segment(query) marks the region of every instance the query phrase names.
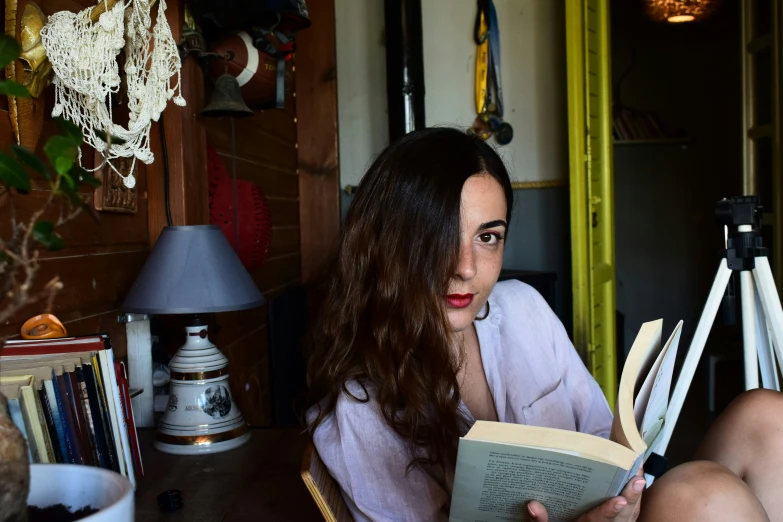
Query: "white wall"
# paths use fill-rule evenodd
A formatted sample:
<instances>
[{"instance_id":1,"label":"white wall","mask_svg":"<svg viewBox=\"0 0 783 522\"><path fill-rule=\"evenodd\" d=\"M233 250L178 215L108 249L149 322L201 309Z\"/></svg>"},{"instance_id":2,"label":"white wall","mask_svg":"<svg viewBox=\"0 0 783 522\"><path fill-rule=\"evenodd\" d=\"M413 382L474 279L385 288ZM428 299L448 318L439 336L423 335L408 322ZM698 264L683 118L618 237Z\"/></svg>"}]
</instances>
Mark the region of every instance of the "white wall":
<instances>
[{"instance_id":1,"label":"white wall","mask_svg":"<svg viewBox=\"0 0 783 522\"><path fill-rule=\"evenodd\" d=\"M336 49L337 65L339 153L341 185L357 184L374 157L389 143L387 108L384 17L384 0L335 0Z\"/></svg>"},{"instance_id":2,"label":"white wall","mask_svg":"<svg viewBox=\"0 0 783 522\"><path fill-rule=\"evenodd\" d=\"M566 121L567 116L565 62L564 2L553 0L495 0L501 35L501 73L505 104L504 119L514 127L514 139L509 145L497 147L514 177L520 181L534 181L566 179L568 163ZM427 126L450 125L466 128L471 126L476 116L474 87L476 47L472 37L477 2L469 0L422 0L424 35L425 102Z\"/></svg>"},{"instance_id":3,"label":"white wall","mask_svg":"<svg viewBox=\"0 0 783 522\"><path fill-rule=\"evenodd\" d=\"M521 181L557 180L567 178L567 156L564 3L556 0L495 0L501 31L501 68L505 106L505 118L515 129L514 139L509 145L498 147L514 178ZM357 184L369 163L388 144L384 34L383 0L335 0L337 40L338 96L341 184ZM468 128L475 118L474 81L476 47L472 39L476 5L475 0L422 0L424 51L426 122L428 126L445 125Z\"/></svg>"}]
</instances>

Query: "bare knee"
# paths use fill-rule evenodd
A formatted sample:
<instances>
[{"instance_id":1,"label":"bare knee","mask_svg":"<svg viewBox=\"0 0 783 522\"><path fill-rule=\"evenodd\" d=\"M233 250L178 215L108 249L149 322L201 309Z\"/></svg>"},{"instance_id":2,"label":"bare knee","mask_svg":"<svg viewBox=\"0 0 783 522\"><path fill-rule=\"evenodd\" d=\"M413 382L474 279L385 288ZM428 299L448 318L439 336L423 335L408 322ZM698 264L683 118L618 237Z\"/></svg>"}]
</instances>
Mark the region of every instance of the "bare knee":
<instances>
[{"instance_id":1,"label":"bare knee","mask_svg":"<svg viewBox=\"0 0 783 522\"><path fill-rule=\"evenodd\" d=\"M744 392L732 401L724 412L721 417L734 422L749 423L759 423L779 429L783 429L783 394L777 391L762 389L756 389Z\"/></svg>"},{"instance_id":2,"label":"bare knee","mask_svg":"<svg viewBox=\"0 0 783 522\"><path fill-rule=\"evenodd\" d=\"M769 520L762 505L747 485L728 469L717 463L705 461L694 461L672 469L654 483L652 487L643 495L640 522L675 521L711 522L730 521L766 522Z\"/></svg>"},{"instance_id":3,"label":"bare knee","mask_svg":"<svg viewBox=\"0 0 783 522\"><path fill-rule=\"evenodd\" d=\"M704 440L695 458L717 461L727 466L740 476L744 476L748 466L752 463L753 453L760 456L783 453L783 394L771 390L757 389L745 392L739 396L730 404L713 425Z\"/></svg>"}]
</instances>

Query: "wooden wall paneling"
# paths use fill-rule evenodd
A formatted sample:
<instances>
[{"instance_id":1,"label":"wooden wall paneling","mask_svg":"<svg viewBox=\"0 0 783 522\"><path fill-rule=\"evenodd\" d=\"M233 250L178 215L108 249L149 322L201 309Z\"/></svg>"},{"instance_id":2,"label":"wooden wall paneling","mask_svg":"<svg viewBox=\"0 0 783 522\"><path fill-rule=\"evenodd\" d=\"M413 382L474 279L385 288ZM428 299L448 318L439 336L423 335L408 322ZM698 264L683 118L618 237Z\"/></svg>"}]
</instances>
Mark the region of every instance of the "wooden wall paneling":
<instances>
[{"instance_id":1,"label":"wooden wall paneling","mask_svg":"<svg viewBox=\"0 0 783 522\"><path fill-rule=\"evenodd\" d=\"M257 163L272 169L278 169L296 175L297 161L296 142L281 138L257 127L244 124L264 115L259 115L253 117L235 121L235 128L237 156ZM224 120L215 120L214 123L210 122L209 143L229 158L225 160L228 171L230 167L231 144L230 139L230 121Z\"/></svg>"},{"instance_id":2,"label":"wooden wall paneling","mask_svg":"<svg viewBox=\"0 0 783 522\"><path fill-rule=\"evenodd\" d=\"M296 73L298 136L299 186L301 241L302 281L308 284L316 278L337 243L340 223L339 174L337 130L337 105L334 0L322 0L308 4L312 26L297 35Z\"/></svg>"},{"instance_id":3,"label":"wooden wall paneling","mask_svg":"<svg viewBox=\"0 0 783 522\"><path fill-rule=\"evenodd\" d=\"M298 227L300 223L299 218L299 204L297 198L286 198L274 196L267 196L267 201L271 216L271 221L274 226L294 226Z\"/></svg>"},{"instance_id":4,"label":"wooden wall paneling","mask_svg":"<svg viewBox=\"0 0 783 522\"><path fill-rule=\"evenodd\" d=\"M221 348L229 360L229 380L233 395L246 421L253 426L261 426L268 425L270 421L271 411L268 392L269 386L268 363L268 334L266 324L248 333L230 345Z\"/></svg>"},{"instance_id":5,"label":"wooden wall paneling","mask_svg":"<svg viewBox=\"0 0 783 522\"><path fill-rule=\"evenodd\" d=\"M142 245L133 250L123 250L109 254L99 253L81 253L71 256L67 248L61 252L61 257L49 257L41 261L34 286L34 293L53 277L58 276L63 284L63 288L56 297L52 311L61 321L70 321L109 311L115 311L115 319L121 303L148 255L147 245ZM15 335L25 320L41 312L42 303L26 306L6 325L0 331L0 335ZM69 332L69 334L94 333L79 331Z\"/></svg>"},{"instance_id":6,"label":"wooden wall paneling","mask_svg":"<svg viewBox=\"0 0 783 522\"><path fill-rule=\"evenodd\" d=\"M150 245L147 209L147 171L142 164L137 170L138 210L136 214L99 213L101 219L97 223L85 212L59 230L66 243L66 248L59 252L40 251L40 269L35 283L39 288L54 276L59 276L65 286L54 302L53 312L62 320L70 334L77 335L109 331L118 358L125 355L125 327L117 322L119 307L147 257ZM17 218L30 217L49 196L48 185L44 180L34 178L31 194L16 197ZM44 90L45 117L41 135L35 153L45 158L43 148L48 138L59 131L50 116L54 100L53 87ZM46 15L65 10L77 11L94 5L94 0L44 0L39 4ZM16 336L23 321L40 312L42 304L28 306L0 328L0 336ZM0 149L6 150L14 140L7 111L0 111ZM10 229L9 203L4 199L0 204L0 229L4 234ZM85 144L82 149L82 163L87 168L93 168L94 150ZM50 219L56 218L56 208L52 208L43 218ZM85 195L91 200L93 190L85 189ZM118 123L123 124L121 111L117 110Z\"/></svg>"},{"instance_id":7,"label":"wooden wall paneling","mask_svg":"<svg viewBox=\"0 0 783 522\"><path fill-rule=\"evenodd\" d=\"M268 299L267 292L298 281L300 272L300 267L298 266L301 261L301 256L299 252L283 255L267 260L264 268L251 274L255 282Z\"/></svg>"},{"instance_id":8,"label":"wooden wall paneling","mask_svg":"<svg viewBox=\"0 0 783 522\"><path fill-rule=\"evenodd\" d=\"M238 151L236 160L237 178L248 180L258 185L262 193L296 200L299 191L297 178L295 172L295 165L287 168L271 166L269 164L244 157ZM222 152L224 149L220 148L218 153L227 170L229 176L231 176L231 154Z\"/></svg>"},{"instance_id":9,"label":"wooden wall paneling","mask_svg":"<svg viewBox=\"0 0 783 522\"><path fill-rule=\"evenodd\" d=\"M170 102L164 112L163 121L168 152L170 204L173 225L186 225L205 224L209 223L206 146L206 131L204 119L200 113L204 105L204 80L202 70L194 57L188 57L183 64L181 70L182 95L188 104L183 108ZM151 145L156 160L148 167L150 180L148 189L149 207L149 227L150 245L154 245L163 227L167 225L165 205L164 166L159 124L153 124L151 135ZM176 42L180 40L184 23L184 0L178 0L168 4L166 16Z\"/></svg>"},{"instance_id":10,"label":"wooden wall paneling","mask_svg":"<svg viewBox=\"0 0 783 522\"><path fill-rule=\"evenodd\" d=\"M285 108L258 111L251 117L234 120L237 178L250 181L259 187L268 201L273 228L272 240L266 261L262 267L251 274L259 288L269 301L290 285L298 282L300 274L300 251L296 127L293 67L288 63ZM213 320L214 340L229 359L229 373L232 393L246 421L253 426L270 425L272 417L269 365L268 306L257 309L219 314ZM228 176L231 177L232 153L230 119L206 119L207 142L216 150Z\"/></svg>"}]
</instances>

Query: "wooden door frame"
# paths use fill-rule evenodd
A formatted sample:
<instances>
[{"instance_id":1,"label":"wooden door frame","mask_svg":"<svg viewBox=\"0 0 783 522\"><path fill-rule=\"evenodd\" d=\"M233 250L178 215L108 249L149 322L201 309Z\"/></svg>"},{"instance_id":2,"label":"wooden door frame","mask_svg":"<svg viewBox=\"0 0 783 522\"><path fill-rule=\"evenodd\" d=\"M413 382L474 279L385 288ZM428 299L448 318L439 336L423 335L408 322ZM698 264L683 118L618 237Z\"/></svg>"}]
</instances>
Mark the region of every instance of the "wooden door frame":
<instances>
[{"instance_id":1,"label":"wooden door frame","mask_svg":"<svg viewBox=\"0 0 783 522\"><path fill-rule=\"evenodd\" d=\"M337 244L340 227L340 181L339 176L337 110L337 90L334 0L321 0L307 4L313 25L297 35L297 50L295 58L296 100L298 145L301 261L301 280L306 284L316 281Z\"/></svg>"}]
</instances>

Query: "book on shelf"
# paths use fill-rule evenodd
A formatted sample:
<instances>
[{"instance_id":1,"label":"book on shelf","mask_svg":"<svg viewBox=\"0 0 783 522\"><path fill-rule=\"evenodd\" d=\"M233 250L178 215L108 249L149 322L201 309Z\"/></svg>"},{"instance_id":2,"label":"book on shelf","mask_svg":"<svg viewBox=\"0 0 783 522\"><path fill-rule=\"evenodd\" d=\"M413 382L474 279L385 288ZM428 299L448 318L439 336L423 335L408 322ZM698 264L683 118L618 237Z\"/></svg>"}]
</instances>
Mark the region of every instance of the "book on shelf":
<instances>
[{"instance_id":1,"label":"book on shelf","mask_svg":"<svg viewBox=\"0 0 783 522\"><path fill-rule=\"evenodd\" d=\"M665 129L662 123L654 113L629 109L624 107L614 109L613 122L613 138L618 141L626 141L661 140L668 139L672 137L669 132Z\"/></svg>"},{"instance_id":2,"label":"book on shelf","mask_svg":"<svg viewBox=\"0 0 783 522\"><path fill-rule=\"evenodd\" d=\"M142 475L142 465L135 425L132 419L128 386L123 364L115 361L108 335L95 335L46 340L8 341L0 351L0 389L9 399L9 407L14 421L23 433L28 443L31 462L52 463L70 463L96 466L115 471L127 477L135 487L137 477Z\"/></svg>"},{"instance_id":3,"label":"book on shelf","mask_svg":"<svg viewBox=\"0 0 783 522\"><path fill-rule=\"evenodd\" d=\"M682 325L680 321L662 348L662 320L656 320L642 326L628 355L622 372L614 418L609 439L573 431L497 422L478 421L459 442L458 453L450 513L450 522L498 521L525 519L527 502L538 500L547 508L550 522L566 522L619 494L645 461L665 422L673 371Z\"/></svg>"}]
</instances>

